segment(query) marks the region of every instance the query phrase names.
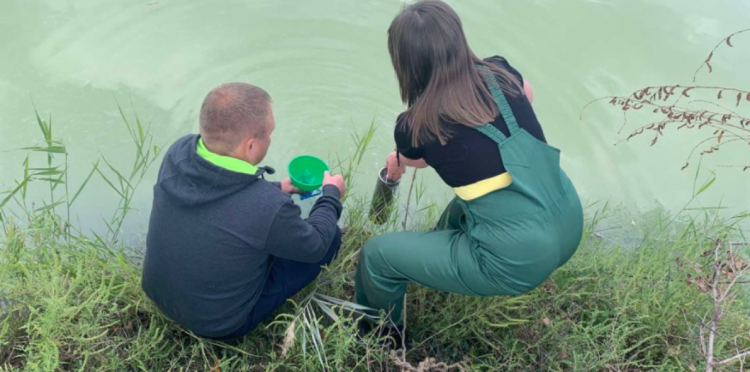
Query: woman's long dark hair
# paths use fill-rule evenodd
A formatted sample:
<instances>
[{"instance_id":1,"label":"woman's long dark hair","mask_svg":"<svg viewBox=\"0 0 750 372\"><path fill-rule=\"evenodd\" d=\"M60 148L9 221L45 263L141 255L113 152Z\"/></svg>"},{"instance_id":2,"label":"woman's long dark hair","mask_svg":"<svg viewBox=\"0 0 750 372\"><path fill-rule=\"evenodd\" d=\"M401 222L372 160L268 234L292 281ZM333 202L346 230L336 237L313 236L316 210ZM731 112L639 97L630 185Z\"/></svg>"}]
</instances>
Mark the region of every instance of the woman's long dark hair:
<instances>
[{"instance_id":1,"label":"woman's long dark hair","mask_svg":"<svg viewBox=\"0 0 750 372\"><path fill-rule=\"evenodd\" d=\"M504 92L516 96L522 91L521 84L515 76L494 64L484 62L475 56L468 44L459 17L449 5L439 0L424 0L405 7L393 21L388 31L388 48L399 83L402 101L407 105L406 118L411 132L413 145L417 146L436 139L445 144L451 137L450 130L441 124L441 118L451 123L458 123L471 126L484 124L493 121L498 114L498 110L475 65L484 65L491 69L498 79Z\"/></svg>"}]
</instances>

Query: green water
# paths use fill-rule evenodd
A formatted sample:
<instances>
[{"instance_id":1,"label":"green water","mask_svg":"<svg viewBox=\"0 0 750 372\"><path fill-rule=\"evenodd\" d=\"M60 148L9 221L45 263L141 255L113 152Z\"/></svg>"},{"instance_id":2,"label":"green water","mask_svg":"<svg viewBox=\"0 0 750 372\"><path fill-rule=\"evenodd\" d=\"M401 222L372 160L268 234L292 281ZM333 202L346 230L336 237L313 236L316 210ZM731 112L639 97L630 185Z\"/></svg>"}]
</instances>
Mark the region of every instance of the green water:
<instances>
[{"instance_id":1,"label":"green water","mask_svg":"<svg viewBox=\"0 0 750 372\"><path fill-rule=\"evenodd\" d=\"M68 144L71 163L77 165L70 179L81 181L99 152L118 164L125 164L131 153L127 133L120 122L115 101L131 107L152 126L158 142L168 144L186 133L196 132L198 111L204 95L217 84L232 81L250 82L264 88L273 96L277 127L266 163L285 173L286 165L296 154L309 153L331 160L334 153L346 154L354 149L349 134L366 128L374 116L378 129L371 150L366 153L358 176L360 193L369 194L387 153L393 148L392 129L396 114L402 109L386 46L386 29L403 2L382 0L260 1L136 1L0 0L0 136L5 151L29 145L40 136L33 118L32 98L42 114L52 114L57 136ZM667 136L657 147L649 148L647 139L616 145L622 114L597 105L580 121L579 112L588 101L603 95L624 94L645 85L689 83L694 71L716 42L729 33L750 26L750 2L743 0L710 1L696 0L525 0L451 1L463 20L471 46L481 56L503 54L535 86L535 108L550 142L563 150L562 162L585 200L610 200L645 209L657 204L676 211L690 196L695 169L679 170L696 137ZM747 147L728 148L704 163L704 169L717 171L718 181L700 200L701 205L723 204L738 212L749 208L750 173L720 166L749 160ZM702 75L700 82L750 88L750 36L735 39L736 48L715 58L713 75ZM78 202L76 214L84 222L99 223L102 212L110 212L117 196L102 183L91 182L87 195ZM154 168L135 199L136 212L129 227L143 232L149 211L151 187L158 171ZM0 187L6 189L21 175L24 152L3 152L0 161ZM431 170L420 172L429 196L439 200L451 194Z\"/></svg>"}]
</instances>

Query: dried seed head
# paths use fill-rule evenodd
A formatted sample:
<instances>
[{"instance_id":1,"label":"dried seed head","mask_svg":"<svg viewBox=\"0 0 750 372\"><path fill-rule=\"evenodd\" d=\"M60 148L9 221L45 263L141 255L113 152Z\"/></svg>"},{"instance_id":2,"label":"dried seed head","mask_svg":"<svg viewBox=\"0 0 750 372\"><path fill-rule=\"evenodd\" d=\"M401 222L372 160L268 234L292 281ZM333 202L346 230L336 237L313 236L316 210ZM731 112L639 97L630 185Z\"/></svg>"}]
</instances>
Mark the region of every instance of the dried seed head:
<instances>
[{"instance_id":1,"label":"dried seed head","mask_svg":"<svg viewBox=\"0 0 750 372\"><path fill-rule=\"evenodd\" d=\"M282 345L281 352L281 358L284 358L293 345L296 339L296 319L291 322L289 326L287 327Z\"/></svg>"}]
</instances>

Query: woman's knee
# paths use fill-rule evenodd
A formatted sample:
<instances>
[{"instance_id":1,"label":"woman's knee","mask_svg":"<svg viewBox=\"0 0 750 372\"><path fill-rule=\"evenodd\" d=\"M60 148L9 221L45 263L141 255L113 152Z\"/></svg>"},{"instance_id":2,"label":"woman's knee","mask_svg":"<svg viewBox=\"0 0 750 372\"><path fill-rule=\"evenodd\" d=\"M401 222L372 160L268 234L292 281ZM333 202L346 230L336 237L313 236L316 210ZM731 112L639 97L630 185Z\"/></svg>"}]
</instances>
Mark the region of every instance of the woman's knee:
<instances>
[{"instance_id":1,"label":"woman's knee","mask_svg":"<svg viewBox=\"0 0 750 372\"><path fill-rule=\"evenodd\" d=\"M383 235L378 235L369 239L365 244L362 249L360 253L359 262L361 264L365 264L371 267L374 265L376 266L383 261L383 255L382 251L385 246L386 242Z\"/></svg>"}]
</instances>

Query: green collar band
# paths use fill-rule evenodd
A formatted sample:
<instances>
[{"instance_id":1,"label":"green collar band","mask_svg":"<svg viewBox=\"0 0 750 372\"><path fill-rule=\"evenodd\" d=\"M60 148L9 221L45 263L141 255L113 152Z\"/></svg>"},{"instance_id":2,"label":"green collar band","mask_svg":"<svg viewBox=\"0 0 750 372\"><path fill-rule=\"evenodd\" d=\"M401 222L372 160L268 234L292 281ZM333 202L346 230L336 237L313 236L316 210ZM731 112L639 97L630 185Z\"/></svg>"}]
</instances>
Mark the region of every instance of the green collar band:
<instances>
[{"instance_id":1,"label":"green collar band","mask_svg":"<svg viewBox=\"0 0 750 372\"><path fill-rule=\"evenodd\" d=\"M258 171L258 168L249 163L242 160L227 156L220 155L213 153L207 149L202 139L200 137L196 150L197 154L206 160L219 167L238 173L253 175Z\"/></svg>"}]
</instances>

